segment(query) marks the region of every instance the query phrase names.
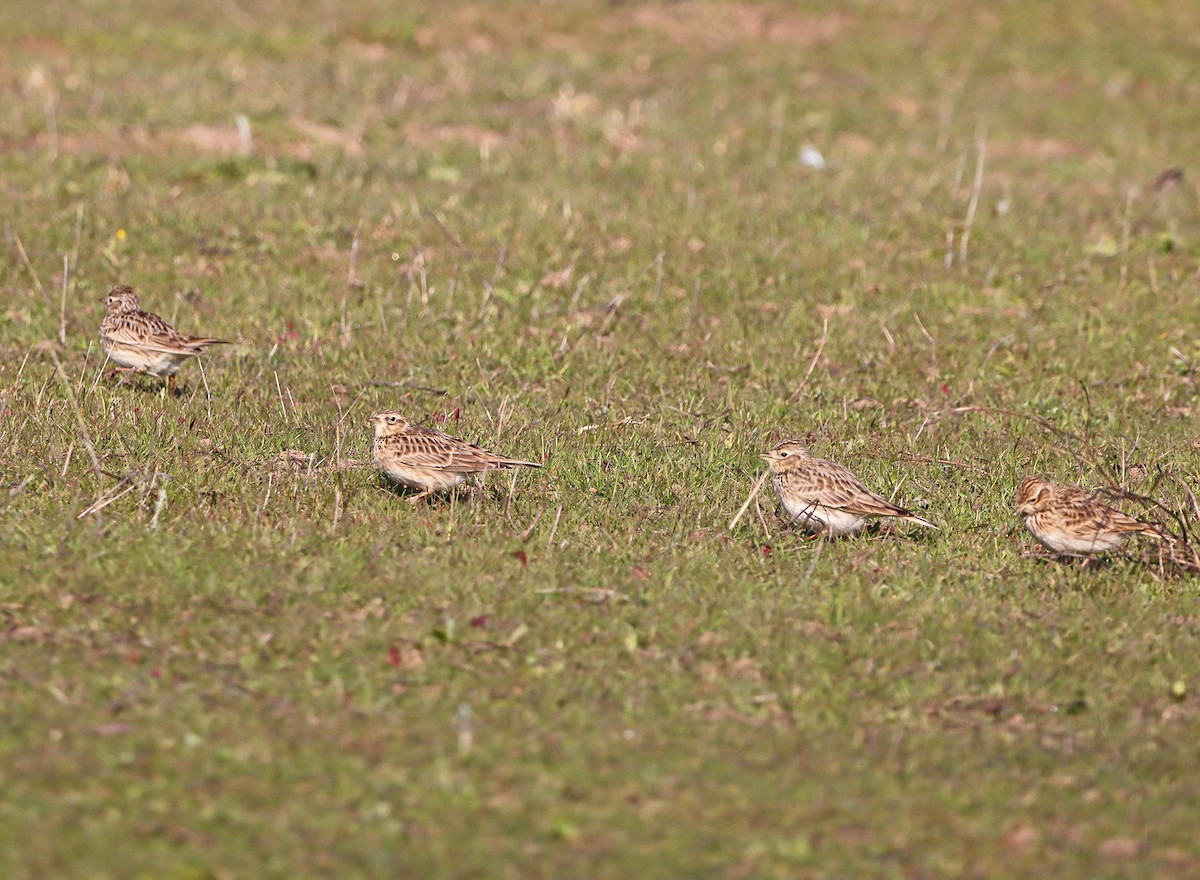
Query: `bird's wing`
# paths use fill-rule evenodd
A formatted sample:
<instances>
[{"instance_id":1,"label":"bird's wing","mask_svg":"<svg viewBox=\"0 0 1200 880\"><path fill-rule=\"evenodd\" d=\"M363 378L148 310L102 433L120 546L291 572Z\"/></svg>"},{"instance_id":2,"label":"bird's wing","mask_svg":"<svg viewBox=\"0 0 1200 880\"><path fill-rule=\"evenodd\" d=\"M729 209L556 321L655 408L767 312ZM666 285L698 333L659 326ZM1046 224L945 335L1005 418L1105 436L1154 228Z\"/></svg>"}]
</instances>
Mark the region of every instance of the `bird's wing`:
<instances>
[{"instance_id":1,"label":"bird's wing","mask_svg":"<svg viewBox=\"0 0 1200 880\"><path fill-rule=\"evenodd\" d=\"M1087 504L1078 509L1072 507L1069 516L1073 523L1086 521L1088 525L1101 531L1109 531L1121 533L1145 532L1161 536L1160 530L1156 527L1128 515L1121 511L1106 504L1096 496L1089 496Z\"/></svg>"},{"instance_id":2,"label":"bird's wing","mask_svg":"<svg viewBox=\"0 0 1200 880\"><path fill-rule=\"evenodd\" d=\"M911 512L894 504L867 488L851 470L837 463L817 460L810 469L809 479L814 489L813 500L824 507L861 515L890 516L912 516Z\"/></svg>"},{"instance_id":3,"label":"bird's wing","mask_svg":"<svg viewBox=\"0 0 1200 880\"><path fill-rule=\"evenodd\" d=\"M168 354L187 356L199 354L201 349L159 316L146 312L108 316L102 323L102 331L111 344L125 345Z\"/></svg>"},{"instance_id":4,"label":"bird's wing","mask_svg":"<svg viewBox=\"0 0 1200 880\"><path fill-rule=\"evenodd\" d=\"M466 474L503 466L506 460L476 445L438 430L421 426L411 426L403 435L399 435L397 449L404 463L416 467L432 468L454 473Z\"/></svg>"}]
</instances>

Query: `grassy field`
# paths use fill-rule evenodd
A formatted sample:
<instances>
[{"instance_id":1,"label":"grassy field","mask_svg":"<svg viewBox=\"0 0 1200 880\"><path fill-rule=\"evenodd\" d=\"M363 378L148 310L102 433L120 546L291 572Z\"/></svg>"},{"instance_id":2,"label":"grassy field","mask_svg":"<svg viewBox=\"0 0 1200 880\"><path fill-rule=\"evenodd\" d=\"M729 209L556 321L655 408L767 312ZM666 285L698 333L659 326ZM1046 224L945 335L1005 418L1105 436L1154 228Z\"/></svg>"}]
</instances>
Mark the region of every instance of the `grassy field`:
<instances>
[{"instance_id":1,"label":"grassy field","mask_svg":"<svg viewBox=\"0 0 1200 880\"><path fill-rule=\"evenodd\" d=\"M51 2L0 6L0 190L5 208L0 290L0 874L7 878L544 877L784 878L1198 877L1196 740L1200 717L1200 599L1194 578L1162 579L1134 553L1088 570L1037 557L1010 499L1027 473L1153 494L1176 507L1200 480L1197 195L1200 6L1149 2L496 3ZM942 526L938 534L902 526L835 543L803 540L780 522L768 489L729 527L762 469L759 452L792 435ZM426 505L409 505L370 469L367 415L385 407L547 467ZM95 338L105 292L120 280L182 329L237 341L181 375L182 396L104 376Z\"/></svg>"}]
</instances>

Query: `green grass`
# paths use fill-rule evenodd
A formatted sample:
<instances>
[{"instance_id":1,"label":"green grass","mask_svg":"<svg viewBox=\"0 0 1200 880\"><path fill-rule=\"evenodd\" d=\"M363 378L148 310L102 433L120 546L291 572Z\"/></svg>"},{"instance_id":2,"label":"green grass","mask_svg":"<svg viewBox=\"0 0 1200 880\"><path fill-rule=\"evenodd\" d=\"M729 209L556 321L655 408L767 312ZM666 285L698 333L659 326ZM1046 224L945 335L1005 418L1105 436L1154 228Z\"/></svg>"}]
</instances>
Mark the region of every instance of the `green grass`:
<instances>
[{"instance_id":1,"label":"green grass","mask_svg":"<svg viewBox=\"0 0 1200 880\"><path fill-rule=\"evenodd\" d=\"M1117 482L1180 506L1196 477L1197 244L1195 10L1158 4L865 4L575 3L290 5L264 1L238 4L12 4L1 10L0 182L7 260L0 264L0 874L8 878L513 877L1175 877L1200 875L1195 823L1200 604L1194 579L1161 580L1134 555L1091 571L1038 559L1010 504L1015 484L1031 471L1093 485ZM788 532L765 491L732 531L727 527L761 470L758 452L793 434L942 526L937 535L904 527L825 545ZM368 414L391 407L547 468L416 508L385 488L369 466ZM121 280L184 330L234 338L238 344L184 373L181 398L101 376L95 336L105 291ZM959 255L981 142L982 174L964 262ZM1179 164L1184 181L1158 193L1155 176ZM810 143L830 162L820 171L797 161ZM251 153L241 154L236 115L251 122ZM283 464L285 449L311 456L312 467Z\"/></svg>"}]
</instances>

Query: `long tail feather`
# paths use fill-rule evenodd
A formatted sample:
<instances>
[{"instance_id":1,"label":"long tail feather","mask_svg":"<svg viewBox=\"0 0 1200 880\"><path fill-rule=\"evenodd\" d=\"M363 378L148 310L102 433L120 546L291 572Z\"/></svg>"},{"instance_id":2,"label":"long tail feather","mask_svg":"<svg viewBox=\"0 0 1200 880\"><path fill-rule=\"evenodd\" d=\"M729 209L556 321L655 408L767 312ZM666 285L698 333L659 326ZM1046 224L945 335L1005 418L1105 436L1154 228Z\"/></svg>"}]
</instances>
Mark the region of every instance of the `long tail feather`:
<instances>
[{"instance_id":1,"label":"long tail feather","mask_svg":"<svg viewBox=\"0 0 1200 880\"><path fill-rule=\"evenodd\" d=\"M1158 527L1148 523L1138 522L1139 528L1134 530L1151 537L1160 540L1175 541L1174 537Z\"/></svg>"},{"instance_id":2,"label":"long tail feather","mask_svg":"<svg viewBox=\"0 0 1200 880\"><path fill-rule=\"evenodd\" d=\"M512 459L499 459L496 466L500 468L525 467L541 468L543 464L528 461Z\"/></svg>"}]
</instances>

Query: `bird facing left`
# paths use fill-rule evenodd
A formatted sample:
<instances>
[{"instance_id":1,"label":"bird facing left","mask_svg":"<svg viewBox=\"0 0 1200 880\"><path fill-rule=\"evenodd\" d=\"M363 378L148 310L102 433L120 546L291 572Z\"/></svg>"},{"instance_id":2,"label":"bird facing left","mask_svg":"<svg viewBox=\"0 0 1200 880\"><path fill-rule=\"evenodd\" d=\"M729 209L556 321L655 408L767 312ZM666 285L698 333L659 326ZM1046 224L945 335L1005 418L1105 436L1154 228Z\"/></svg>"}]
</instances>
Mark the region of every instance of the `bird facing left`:
<instances>
[{"instance_id":1,"label":"bird facing left","mask_svg":"<svg viewBox=\"0 0 1200 880\"><path fill-rule=\"evenodd\" d=\"M156 378L168 379L168 387L173 387L175 374L186 359L203 355L207 347L222 344L230 344L228 340L213 337L193 336L182 333L161 317L142 309L136 293L128 285L119 285L111 289L106 299L106 312L100 324L99 340L108 359L127 371L145 373Z\"/></svg>"},{"instance_id":2,"label":"bird facing left","mask_svg":"<svg viewBox=\"0 0 1200 880\"><path fill-rule=\"evenodd\" d=\"M413 424L398 412L388 410L373 414L367 422L374 427L372 450L374 462L391 481L418 492L411 500L415 501L440 491L447 491L459 485L469 476L490 470L520 467L542 467L539 463L502 456L434 428Z\"/></svg>"},{"instance_id":3,"label":"bird facing left","mask_svg":"<svg viewBox=\"0 0 1200 880\"><path fill-rule=\"evenodd\" d=\"M937 530L935 524L897 505L868 489L854 473L840 464L811 456L803 444L796 440L786 440L761 456L767 462L776 494L789 519L811 534L822 534L830 538L858 533L870 518L893 517Z\"/></svg>"}]
</instances>

